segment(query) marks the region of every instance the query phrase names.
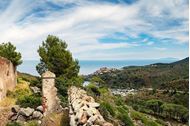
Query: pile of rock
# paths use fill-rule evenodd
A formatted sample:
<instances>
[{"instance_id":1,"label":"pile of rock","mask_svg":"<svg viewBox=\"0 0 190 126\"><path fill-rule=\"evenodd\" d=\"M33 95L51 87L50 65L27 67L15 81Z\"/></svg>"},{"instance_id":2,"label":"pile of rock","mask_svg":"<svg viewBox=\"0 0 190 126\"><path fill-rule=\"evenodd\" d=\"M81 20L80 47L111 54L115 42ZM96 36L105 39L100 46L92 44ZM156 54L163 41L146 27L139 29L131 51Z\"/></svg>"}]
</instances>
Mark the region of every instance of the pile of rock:
<instances>
[{"instance_id":1,"label":"pile of rock","mask_svg":"<svg viewBox=\"0 0 190 126\"><path fill-rule=\"evenodd\" d=\"M105 121L103 117L100 113L97 108L98 108L100 104L95 102L94 98L90 96L87 95L86 91L76 87L72 86L73 87L70 87L68 91L69 109L70 122L70 126L79 126L77 125L86 126L113 126L113 125Z\"/></svg>"},{"instance_id":2,"label":"pile of rock","mask_svg":"<svg viewBox=\"0 0 190 126\"><path fill-rule=\"evenodd\" d=\"M11 121L19 121L24 122L28 120L35 120L33 119L39 120L43 118L43 110L42 106L39 106L35 109L29 107L25 108L21 108L17 105L13 106L11 109L12 113L9 118Z\"/></svg>"}]
</instances>

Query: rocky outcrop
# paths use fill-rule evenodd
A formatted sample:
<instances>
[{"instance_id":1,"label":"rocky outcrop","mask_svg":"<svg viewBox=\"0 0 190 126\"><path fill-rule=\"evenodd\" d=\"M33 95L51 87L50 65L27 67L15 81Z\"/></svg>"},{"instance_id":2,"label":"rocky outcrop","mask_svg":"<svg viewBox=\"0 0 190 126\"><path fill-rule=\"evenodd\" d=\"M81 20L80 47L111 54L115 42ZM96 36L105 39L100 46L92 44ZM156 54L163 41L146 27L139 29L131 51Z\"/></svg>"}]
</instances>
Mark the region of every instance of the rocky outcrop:
<instances>
[{"instance_id":1,"label":"rocky outcrop","mask_svg":"<svg viewBox=\"0 0 190 126\"><path fill-rule=\"evenodd\" d=\"M44 115L50 114L49 113L61 111L62 107L61 107L59 98L57 96L57 88L55 86L55 74L49 71L46 71L46 72L42 74L42 90L43 98L43 102L44 112L45 110Z\"/></svg>"},{"instance_id":2,"label":"rocky outcrop","mask_svg":"<svg viewBox=\"0 0 190 126\"><path fill-rule=\"evenodd\" d=\"M86 91L76 87L72 86L73 87L70 87L68 91L69 109L70 122L70 126L79 126L77 125L84 126L113 126L113 125L105 121L103 117L100 113L97 108L98 108L100 104L95 102L94 98L90 96L87 95Z\"/></svg>"},{"instance_id":3,"label":"rocky outcrop","mask_svg":"<svg viewBox=\"0 0 190 126\"><path fill-rule=\"evenodd\" d=\"M8 90L13 90L15 88L16 84L16 70L12 63L8 60L6 58L0 57L0 100L1 100L5 97Z\"/></svg>"}]
</instances>

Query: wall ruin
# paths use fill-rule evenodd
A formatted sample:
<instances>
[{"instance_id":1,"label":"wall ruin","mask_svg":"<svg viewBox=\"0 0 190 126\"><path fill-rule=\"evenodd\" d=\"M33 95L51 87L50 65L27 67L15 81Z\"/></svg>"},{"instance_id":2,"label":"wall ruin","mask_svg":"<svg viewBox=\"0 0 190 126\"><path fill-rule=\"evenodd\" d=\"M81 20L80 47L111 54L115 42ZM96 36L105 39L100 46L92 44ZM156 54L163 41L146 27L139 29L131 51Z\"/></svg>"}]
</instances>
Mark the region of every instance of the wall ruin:
<instances>
[{"instance_id":1,"label":"wall ruin","mask_svg":"<svg viewBox=\"0 0 190 126\"><path fill-rule=\"evenodd\" d=\"M7 91L10 90L10 91L14 89L16 85L16 70L11 62L12 61L7 60L6 58L0 57L0 101L4 98L5 98Z\"/></svg>"}]
</instances>

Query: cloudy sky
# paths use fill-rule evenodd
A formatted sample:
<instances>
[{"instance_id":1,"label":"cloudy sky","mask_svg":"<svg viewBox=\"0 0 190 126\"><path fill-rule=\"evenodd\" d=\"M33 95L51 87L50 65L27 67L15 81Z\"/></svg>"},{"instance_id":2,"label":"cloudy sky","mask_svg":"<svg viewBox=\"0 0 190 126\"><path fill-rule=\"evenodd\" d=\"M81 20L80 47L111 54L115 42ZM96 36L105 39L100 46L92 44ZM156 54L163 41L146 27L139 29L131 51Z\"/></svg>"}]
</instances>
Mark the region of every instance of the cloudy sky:
<instances>
[{"instance_id":1,"label":"cloudy sky","mask_svg":"<svg viewBox=\"0 0 190 126\"><path fill-rule=\"evenodd\" d=\"M180 59L188 56L188 41L189 29L188 31L189 23L188 0L53 0L0 0L0 43L9 41L16 45L17 49L21 52L24 60L35 59L40 59L36 51L41 43L49 34L58 36L59 37L67 42L69 50L73 53L74 57L80 60L111 60L134 59L150 59L171 57Z\"/></svg>"}]
</instances>

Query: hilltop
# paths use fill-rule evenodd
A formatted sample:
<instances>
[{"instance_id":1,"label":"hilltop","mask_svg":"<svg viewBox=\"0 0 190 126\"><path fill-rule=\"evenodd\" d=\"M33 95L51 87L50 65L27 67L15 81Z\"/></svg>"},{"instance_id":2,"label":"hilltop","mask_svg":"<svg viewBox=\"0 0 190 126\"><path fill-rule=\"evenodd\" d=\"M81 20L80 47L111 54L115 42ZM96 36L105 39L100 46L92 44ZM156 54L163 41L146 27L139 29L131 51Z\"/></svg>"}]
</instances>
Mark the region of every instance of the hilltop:
<instances>
[{"instance_id":1,"label":"hilltop","mask_svg":"<svg viewBox=\"0 0 190 126\"><path fill-rule=\"evenodd\" d=\"M188 84L189 64L189 57L186 58L175 62L169 63L157 63L144 66L131 66L123 67L123 68L119 70L119 69L113 71L105 72L98 72L102 74L97 74L97 72L95 72L95 74L90 75L85 78L89 79L93 77L93 76L97 76L101 78L104 82L105 85L111 88L134 88L136 89L144 87L159 88L159 89L172 88L167 86L170 85L178 90L188 90ZM182 86L183 84L183 88L181 88Z\"/></svg>"}]
</instances>

